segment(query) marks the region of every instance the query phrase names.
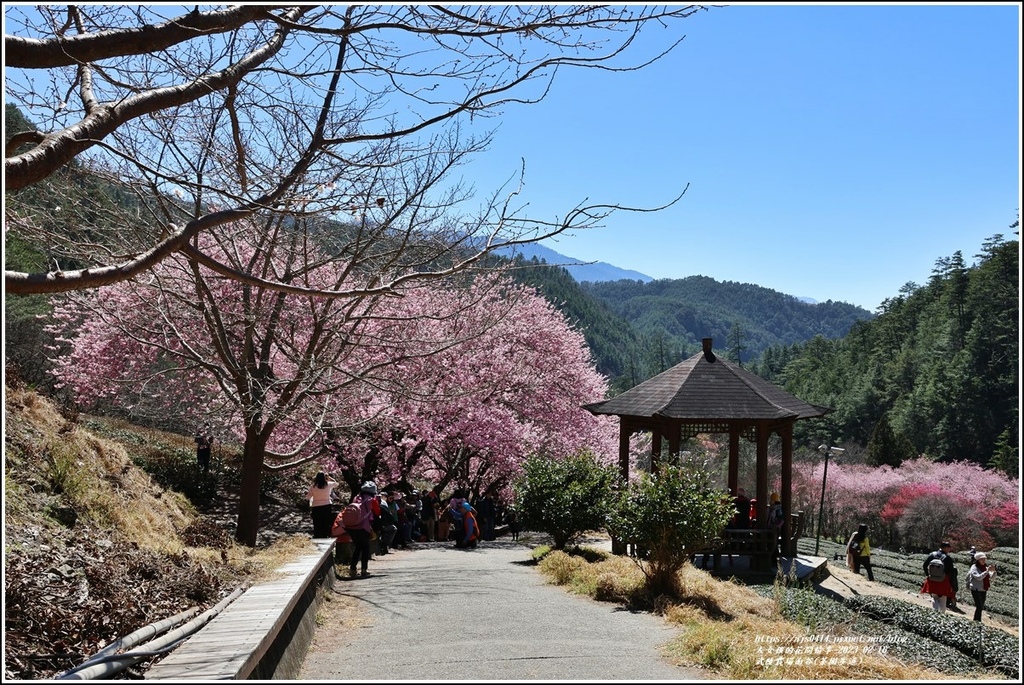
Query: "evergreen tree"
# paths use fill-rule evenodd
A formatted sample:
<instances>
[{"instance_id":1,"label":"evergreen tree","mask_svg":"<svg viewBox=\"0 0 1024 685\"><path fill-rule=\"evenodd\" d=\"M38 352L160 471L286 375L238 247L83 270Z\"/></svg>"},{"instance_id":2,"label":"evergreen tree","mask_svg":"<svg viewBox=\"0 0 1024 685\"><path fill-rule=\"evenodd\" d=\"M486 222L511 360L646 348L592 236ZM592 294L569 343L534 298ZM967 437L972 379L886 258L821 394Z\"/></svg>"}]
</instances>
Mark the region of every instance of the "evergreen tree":
<instances>
[{"instance_id":1,"label":"evergreen tree","mask_svg":"<svg viewBox=\"0 0 1024 685\"><path fill-rule=\"evenodd\" d=\"M733 362L742 367L743 352L745 349L743 345L744 332L740 321L734 321L728 337L728 359Z\"/></svg>"},{"instance_id":2,"label":"evergreen tree","mask_svg":"<svg viewBox=\"0 0 1024 685\"><path fill-rule=\"evenodd\" d=\"M913 446L904 434L894 432L889 422L887 414L883 414L876 424L868 444L868 454L867 461L869 465L876 466L888 465L894 467L899 467L904 461L914 458L915 454Z\"/></svg>"},{"instance_id":3,"label":"evergreen tree","mask_svg":"<svg viewBox=\"0 0 1024 685\"><path fill-rule=\"evenodd\" d=\"M1009 426L998 438L993 456L988 465L992 468L1003 472L1013 478L1019 478L1019 456L1018 439Z\"/></svg>"}]
</instances>

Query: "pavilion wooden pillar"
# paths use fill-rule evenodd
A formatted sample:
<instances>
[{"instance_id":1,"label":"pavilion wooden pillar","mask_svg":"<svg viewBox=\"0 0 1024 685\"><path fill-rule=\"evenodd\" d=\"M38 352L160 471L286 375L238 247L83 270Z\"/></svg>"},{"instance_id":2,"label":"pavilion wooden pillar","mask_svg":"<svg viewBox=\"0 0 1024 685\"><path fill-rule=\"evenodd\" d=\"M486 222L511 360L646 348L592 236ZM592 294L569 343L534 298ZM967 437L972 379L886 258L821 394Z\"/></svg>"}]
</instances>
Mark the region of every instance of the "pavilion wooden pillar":
<instances>
[{"instance_id":1,"label":"pavilion wooden pillar","mask_svg":"<svg viewBox=\"0 0 1024 685\"><path fill-rule=\"evenodd\" d=\"M660 458L662 446L662 431L659 425L652 429L651 452L651 462L650 473L653 474L657 473L658 469L658 462Z\"/></svg>"},{"instance_id":2,"label":"pavilion wooden pillar","mask_svg":"<svg viewBox=\"0 0 1024 685\"><path fill-rule=\"evenodd\" d=\"M629 477L629 464L630 438L632 431L632 427L624 418L620 418L620 425L619 448L619 464L620 476L623 483L628 483Z\"/></svg>"},{"instance_id":3,"label":"pavilion wooden pillar","mask_svg":"<svg viewBox=\"0 0 1024 685\"><path fill-rule=\"evenodd\" d=\"M629 463L630 441L631 435L633 431L633 425L623 417L620 418L619 456L620 487L624 488L628 486L629 478ZM622 555L626 553L626 547L624 542L618 539L613 537L611 541L613 554Z\"/></svg>"},{"instance_id":4,"label":"pavilion wooden pillar","mask_svg":"<svg viewBox=\"0 0 1024 685\"><path fill-rule=\"evenodd\" d=\"M734 423L730 422L729 427L728 478L728 485L731 493L735 496L737 492L738 484L739 450L739 439L740 427Z\"/></svg>"},{"instance_id":5,"label":"pavilion wooden pillar","mask_svg":"<svg viewBox=\"0 0 1024 685\"><path fill-rule=\"evenodd\" d=\"M765 528L767 524L768 498L768 452L767 447L770 431L764 421L759 421L756 425L755 433L756 447L756 482L757 514L758 528Z\"/></svg>"},{"instance_id":6,"label":"pavilion wooden pillar","mask_svg":"<svg viewBox=\"0 0 1024 685\"><path fill-rule=\"evenodd\" d=\"M796 556L796 542L791 540L791 516L796 512L792 512L792 466L794 421L789 421L777 430L782 442L781 451L781 490L780 495L784 513L783 539L785 544L781 554L791 559Z\"/></svg>"}]
</instances>

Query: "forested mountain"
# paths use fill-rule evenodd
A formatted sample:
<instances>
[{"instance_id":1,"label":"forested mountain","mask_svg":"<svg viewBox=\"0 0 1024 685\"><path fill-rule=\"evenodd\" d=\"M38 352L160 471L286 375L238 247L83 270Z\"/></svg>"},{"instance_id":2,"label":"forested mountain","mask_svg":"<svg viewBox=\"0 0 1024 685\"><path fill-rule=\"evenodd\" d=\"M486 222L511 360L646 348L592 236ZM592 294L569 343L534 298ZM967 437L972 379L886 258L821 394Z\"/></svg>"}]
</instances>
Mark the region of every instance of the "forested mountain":
<instances>
[{"instance_id":1,"label":"forested mountain","mask_svg":"<svg viewBox=\"0 0 1024 685\"><path fill-rule=\"evenodd\" d=\"M758 356L769 346L807 341L817 335L832 338L843 337L856 322L870 319L873 314L857 306L829 301L814 305L761 286L728 281L720 282L706 276L692 276L681 279L662 279L644 283L638 281L588 282L582 284L582 290L605 304L614 312L632 324L636 330L655 340L663 338L670 349L698 351L702 337L713 337L716 348L726 350L733 361L745 364Z\"/></svg>"},{"instance_id":2,"label":"forested mountain","mask_svg":"<svg viewBox=\"0 0 1024 685\"><path fill-rule=\"evenodd\" d=\"M968 266L960 252L937 261L928 285L906 284L899 295L884 302L876 319L856 323L844 338L832 341L819 337L799 344L770 346L752 370L807 401L835 408L834 412L812 426L798 426L799 431L816 433L806 440L867 445L870 462L895 464L919 453L944 461L966 460L997 467L1015 476L1018 472L1019 348L1019 242L996 235L985 242L976 264Z\"/></svg>"},{"instance_id":3,"label":"forested mountain","mask_svg":"<svg viewBox=\"0 0 1024 685\"><path fill-rule=\"evenodd\" d=\"M600 371L612 378L612 393L620 392L698 352L702 336L715 338L715 349L808 402L834 408L823 420L797 424L797 444L851 444L866 447L869 462L897 465L904 459L923 454L942 461L966 460L996 467L1014 476L1018 474L1019 242L996 235L986 242L976 264L968 266L960 252L938 260L928 285L906 284L899 295L884 302L875 317L857 306L833 302L811 304L759 286L695 277L677 280L594 282L577 283L564 269L527 261L517 273L520 279L535 286L584 332Z\"/></svg>"},{"instance_id":4,"label":"forested mountain","mask_svg":"<svg viewBox=\"0 0 1024 685\"><path fill-rule=\"evenodd\" d=\"M872 318L868 311L843 303L807 304L793 297L751 284L722 283L703 277L645 282L634 280L577 283L565 269L536 260L519 261L518 278L538 288L547 298L558 306L586 335L599 370L610 378L613 392L621 392L698 352L703 337L712 337L716 348L742 363L748 363L768 347L808 341L816 335L834 338L843 336L856 321Z\"/></svg>"}]
</instances>

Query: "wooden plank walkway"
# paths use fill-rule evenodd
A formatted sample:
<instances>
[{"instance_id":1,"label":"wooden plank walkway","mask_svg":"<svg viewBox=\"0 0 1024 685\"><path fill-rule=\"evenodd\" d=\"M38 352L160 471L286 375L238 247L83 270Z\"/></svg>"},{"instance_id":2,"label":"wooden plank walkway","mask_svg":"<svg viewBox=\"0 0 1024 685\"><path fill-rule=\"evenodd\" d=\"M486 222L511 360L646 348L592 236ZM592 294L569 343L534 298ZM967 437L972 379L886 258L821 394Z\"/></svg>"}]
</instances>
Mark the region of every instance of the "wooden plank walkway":
<instances>
[{"instance_id":1,"label":"wooden plank walkway","mask_svg":"<svg viewBox=\"0 0 1024 685\"><path fill-rule=\"evenodd\" d=\"M255 673L281 634L285 642L292 636L283 634L287 628L293 631L307 610L311 592L313 608L315 612L315 594L322 582L333 583L333 539L313 539L313 550L277 570L280 577L248 589L207 624L146 673L146 680L221 680L248 679Z\"/></svg>"}]
</instances>

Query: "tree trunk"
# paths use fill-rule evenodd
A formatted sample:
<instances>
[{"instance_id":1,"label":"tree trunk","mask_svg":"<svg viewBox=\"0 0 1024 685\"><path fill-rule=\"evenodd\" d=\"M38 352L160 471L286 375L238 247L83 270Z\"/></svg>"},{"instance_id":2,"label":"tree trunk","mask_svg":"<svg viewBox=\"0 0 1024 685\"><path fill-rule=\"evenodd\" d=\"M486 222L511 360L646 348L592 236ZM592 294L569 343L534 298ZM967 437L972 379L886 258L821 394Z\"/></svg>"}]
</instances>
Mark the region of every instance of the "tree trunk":
<instances>
[{"instance_id":1,"label":"tree trunk","mask_svg":"<svg viewBox=\"0 0 1024 685\"><path fill-rule=\"evenodd\" d=\"M265 447L265 438L254 429L247 429L243 453L243 459L241 469L239 505L235 539L238 543L255 548L260 522L260 495Z\"/></svg>"}]
</instances>

